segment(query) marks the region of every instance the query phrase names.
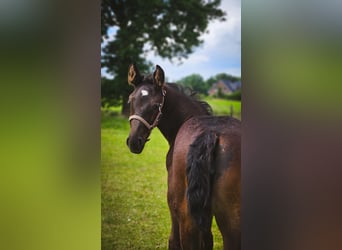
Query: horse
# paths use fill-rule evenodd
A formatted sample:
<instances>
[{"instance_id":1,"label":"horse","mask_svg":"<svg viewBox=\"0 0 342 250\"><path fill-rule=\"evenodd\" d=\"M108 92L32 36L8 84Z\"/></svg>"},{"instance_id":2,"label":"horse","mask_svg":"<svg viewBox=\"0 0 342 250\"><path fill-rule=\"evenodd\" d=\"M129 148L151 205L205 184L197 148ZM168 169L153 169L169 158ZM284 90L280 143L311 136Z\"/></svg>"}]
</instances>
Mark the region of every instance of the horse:
<instances>
[{"instance_id":1,"label":"horse","mask_svg":"<svg viewBox=\"0 0 342 250\"><path fill-rule=\"evenodd\" d=\"M129 95L130 114L129 118L130 130L126 143L132 153L138 154L142 152L145 145L153 128L158 127L161 132L168 142L169 148L166 158L167 178L168 184L167 199L172 222L168 245L168 249L213 249L213 238L211 230L213 217L215 217L219 229L222 235L224 250L231 250L241 249L240 210L241 121L229 116L214 116L210 110L210 106L186 94L178 88L177 84L166 83L163 69L158 65L153 73L149 75L142 75L135 64L130 64L128 71L128 84L133 86L135 90Z\"/></svg>"}]
</instances>

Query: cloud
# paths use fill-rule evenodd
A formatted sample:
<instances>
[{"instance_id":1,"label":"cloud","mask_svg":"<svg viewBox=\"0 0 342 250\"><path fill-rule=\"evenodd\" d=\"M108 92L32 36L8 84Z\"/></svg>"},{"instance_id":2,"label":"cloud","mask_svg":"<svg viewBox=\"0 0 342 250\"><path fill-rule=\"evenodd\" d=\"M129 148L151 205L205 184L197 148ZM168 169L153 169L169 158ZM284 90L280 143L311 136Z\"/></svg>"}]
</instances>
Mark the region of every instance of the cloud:
<instances>
[{"instance_id":1,"label":"cloud","mask_svg":"<svg viewBox=\"0 0 342 250\"><path fill-rule=\"evenodd\" d=\"M204 55L197 53L199 54L195 54L187 59L186 58L187 63L196 64L204 63L209 61L210 60L208 56Z\"/></svg>"},{"instance_id":2,"label":"cloud","mask_svg":"<svg viewBox=\"0 0 342 250\"><path fill-rule=\"evenodd\" d=\"M228 0L222 2L222 8L226 11L227 15L227 20L224 22L215 21L209 24L209 33L203 35L204 40L203 53L210 55L215 58L216 57L224 57L228 60L233 59L237 60L237 59L241 58L241 10L240 1L226 1Z\"/></svg>"},{"instance_id":3,"label":"cloud","mask_svg":"<svg viewBox=\"0 0 342 250\"><path fill-rule=\"evenodd\" d=\"M175 81L185 76L195 73L201 74L203 78L206 79L219 73L227 73L236 76L241 76L241 0L223 0L221 3L221 8L227 13L226 22L213 21L208 26L208 33L203 34L201 38L204 40L203 45L195 49L194 53L190 54L188 58L182 60L183 64L176 63L171 63L151 53L147 54L147 59L163 67L170 81Z\"/></svg>"},{"instance_id":4,"label":"cloud","mask_svg":"<svg viewBox=\"0 0 342 250\"><path fill-rule=\"evenodd\" d=\"M229 43L241 43L241 6L236 4L237 1L228 1L226 0L222 2L222 9L226 11L227 17L225 22L214 21L210 23L208 27L209 33L204 34L202 37L205 41L205 47L208 49L217 49L217 46L222 45Z\"/></svg>"},{"instance_id":5,"label":"cloud","mask_svg":"<svg viewBox=\"0 0 342 250\"><path fill-rule=\"evenodd\" d=\"M205 41L200 47L194 49L194 53L190 54L187 59L182 59L182 63L176 60L172 64L169 60L161 58L151 51L145 54L146 59L150 61L154 64L160 65L164 70L169 81L176 81L184 77L194 73L199 74L205 79L206 79L219 73L225 73L237 76L241 76L241 0L223 0L220 7L227 13L226 20L225 22L213 21L208 24L208 33L203 34L201 38ZM117 29L113 28L108 31L108 39L106 39L104 43L106 43L115 37Z\"/></svg>"}]
</instances>

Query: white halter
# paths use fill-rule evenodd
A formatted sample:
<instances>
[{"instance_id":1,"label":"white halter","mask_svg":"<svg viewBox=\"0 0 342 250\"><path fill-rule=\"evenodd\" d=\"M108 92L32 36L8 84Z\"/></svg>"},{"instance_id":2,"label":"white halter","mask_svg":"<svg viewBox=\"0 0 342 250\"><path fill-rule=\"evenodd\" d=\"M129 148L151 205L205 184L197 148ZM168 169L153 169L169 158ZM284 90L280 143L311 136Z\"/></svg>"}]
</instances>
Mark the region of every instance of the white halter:
<instances>
[{"instance_id":1,"label":"white halter","mask_svg":"<svg viewBox=\"0 0 342 250\"><path fill-rule=\"evenodd\" d=\"M162 101L159 105L158 109L158 113L153 123L151 124L150 124L142 117L138 115L131 115L128 120L130 121L134 119L139 121L143 123L149 130L151 130L158 125L160 118L162 114L162 109L164 105L166 92L164 88L162 90L162 97L163 97Z\"/></svg>"}]
</instances>

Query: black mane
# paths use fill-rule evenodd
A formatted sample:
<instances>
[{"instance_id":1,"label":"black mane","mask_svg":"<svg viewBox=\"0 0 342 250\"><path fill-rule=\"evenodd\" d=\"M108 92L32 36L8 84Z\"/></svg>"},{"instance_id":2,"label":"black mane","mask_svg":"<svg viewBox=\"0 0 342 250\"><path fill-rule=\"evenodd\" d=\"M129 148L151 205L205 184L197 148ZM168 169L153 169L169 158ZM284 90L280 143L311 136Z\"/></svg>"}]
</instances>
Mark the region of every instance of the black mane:
<instances>
[{"instance_id":1,"label":"black mane","mask_svg":"<svg viewBox=\"0 0 342 250\"><path fill-rule=\"evenodd\" d=\"M188 87L185 87L179 84L173 83L168 83L168 86L174 89L188 97L195 103L199 104L205 111L206 114L209 115L213 115L213 111L211 107L207 102L203 101L200 100L198 95L197 92Z\"/></svg>"},{"instance_id":2,"label":"black mane","mask_svg":"<svg viewBox=\"0 0 342 250\"><path fill-rule=\"evenodd\" d=\"M168 86L177 91L180 93L181 93L190 98L190 100L197 104L199 104L204 110L206 115L213 115L213 111L211 107L207 102L203 101L200 100L197 92L192 89L188 87L185 87L179 84L175 83L167 83L167 87ZM153 75L151 74L147 74L149 75L142 75L142 82L147 82L151 84L153 84Z\"/></svg>"}]
</instances>

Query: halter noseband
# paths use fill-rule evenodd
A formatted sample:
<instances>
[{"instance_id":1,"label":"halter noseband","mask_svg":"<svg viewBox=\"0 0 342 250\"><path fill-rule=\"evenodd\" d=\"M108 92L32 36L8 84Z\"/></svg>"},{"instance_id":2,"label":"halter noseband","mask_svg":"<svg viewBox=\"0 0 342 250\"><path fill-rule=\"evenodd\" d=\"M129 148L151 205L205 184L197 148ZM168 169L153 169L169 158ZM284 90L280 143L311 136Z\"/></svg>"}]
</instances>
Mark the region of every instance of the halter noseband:
<instances>
[{"instance_id":1,"label":"halter noseband","mask_svg":"<svg viewBox=\"0 0 342 250\"><path fill-rule=\"evenodd\" d=\"M131 115L128 120L130 121L134 119L139 121L143 123L149 130L151 130L158 125L160 118L162 114L162 109L164 105L166 92L164 88L162 90L162 97L163 97L162 101L159 105L158 109L158 113L153 123L151 124L150 124L142 117L138 115Z\"/></svg>"}]
</instances>

